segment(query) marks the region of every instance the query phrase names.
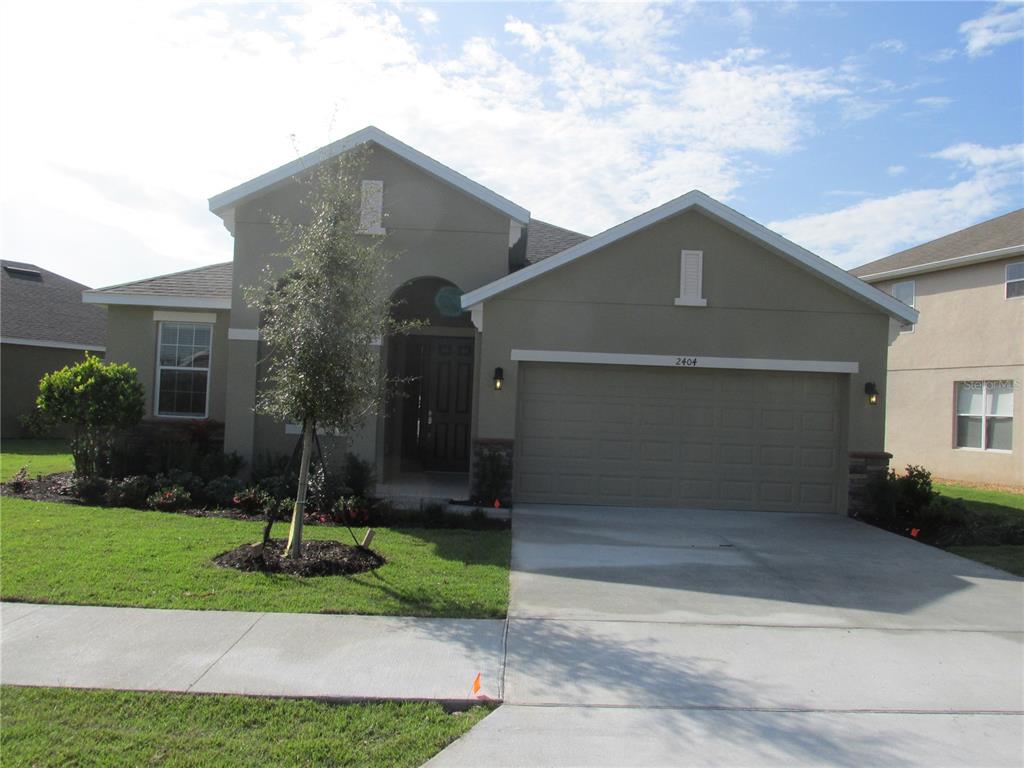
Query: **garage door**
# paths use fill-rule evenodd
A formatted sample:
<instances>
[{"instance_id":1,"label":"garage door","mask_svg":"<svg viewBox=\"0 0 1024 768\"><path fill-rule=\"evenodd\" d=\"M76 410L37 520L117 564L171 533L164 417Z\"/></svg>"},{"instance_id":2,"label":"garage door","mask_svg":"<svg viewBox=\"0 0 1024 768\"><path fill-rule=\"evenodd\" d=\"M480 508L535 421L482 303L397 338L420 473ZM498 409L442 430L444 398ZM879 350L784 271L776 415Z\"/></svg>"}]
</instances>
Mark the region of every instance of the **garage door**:
<instances>
[{"instance_id":1,"label":"garage door","mask_svg":"<svg viewBox=\"0 0 1024 768\"><path fill-rule=\"evenodd\" d=\"M840 378L833 374L817 374L523 363L520 386L516 448L516 499L527 502L826 512L837 511L842 439L839 414Z\"/></svg>"}]
</instances>

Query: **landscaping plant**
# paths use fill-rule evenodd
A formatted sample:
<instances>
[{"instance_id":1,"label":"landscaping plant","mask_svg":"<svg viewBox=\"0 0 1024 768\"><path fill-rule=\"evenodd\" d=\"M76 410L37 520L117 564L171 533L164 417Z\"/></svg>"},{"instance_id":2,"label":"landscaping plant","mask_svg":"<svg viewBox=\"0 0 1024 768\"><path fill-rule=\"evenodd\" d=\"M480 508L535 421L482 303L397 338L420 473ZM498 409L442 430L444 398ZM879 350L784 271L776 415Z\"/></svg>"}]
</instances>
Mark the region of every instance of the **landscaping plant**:
<instances>
[{"instance_id":1,"label":"landscaping plant","mask_svg":"<svg viewBox=\"0 0 1024 768\"><path fill-rule=\"evenodd\" d=\"M274 222L289 268L282 274L265 269L261 283L245 291L247 303L261 313L260 336L269 354L261 362L266 372L257 396L256 411L281 421L302 424L302 447L298 484L287 547L288 557L301 558L303 517L305 510L314 433L320 427L351 433L380 407L388 382L381 369L376 343L383 337L406 331L416 324L394 320L386 287L387 266L394 257L384 249L381 239L359 235L362 169L366 158L365 150L353 150L322 166L310 191L310 218L307 224L278 219Z\"/></svg>"},{"instance_id":2,"label":"landscaping plant","mask_svg":"<svg viewBox=\"0 0 1024 768\"><path fill-rule=\"evenodd\" d=\"M87 352L83 361L44 375L40 382L37 405L43 415L72 426L71 450L74 460L76 476L85 477L97 477L109 459L115 437L120 430L130 429L141 420L144 410L143 386L136 379L136 369L129 365L105 362Z\"/></svg>"}]
</instances>

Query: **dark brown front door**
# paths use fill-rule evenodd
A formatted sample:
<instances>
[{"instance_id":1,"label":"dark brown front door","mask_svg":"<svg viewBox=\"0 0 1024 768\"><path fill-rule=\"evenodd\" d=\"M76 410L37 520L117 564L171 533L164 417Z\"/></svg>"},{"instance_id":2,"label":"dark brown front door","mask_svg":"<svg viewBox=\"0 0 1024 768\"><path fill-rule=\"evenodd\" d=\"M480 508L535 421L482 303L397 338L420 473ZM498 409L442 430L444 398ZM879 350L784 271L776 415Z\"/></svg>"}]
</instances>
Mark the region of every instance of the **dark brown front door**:
<instances>
[{"instance_id":1,"label":"dark brown front door","mask_svg":"<svg viewBox=\"0 0 1024 768\"><path fill-rule=\"evenodd\" d=\"M418 369L414 374L418 379L414 397L406 412L415 423L406 425L403 455L417 455L424 470L466 472L469 467L469 435L470 431L474 342L472 338L410 336L413 368Z\"/></svg>"}]
</instances>

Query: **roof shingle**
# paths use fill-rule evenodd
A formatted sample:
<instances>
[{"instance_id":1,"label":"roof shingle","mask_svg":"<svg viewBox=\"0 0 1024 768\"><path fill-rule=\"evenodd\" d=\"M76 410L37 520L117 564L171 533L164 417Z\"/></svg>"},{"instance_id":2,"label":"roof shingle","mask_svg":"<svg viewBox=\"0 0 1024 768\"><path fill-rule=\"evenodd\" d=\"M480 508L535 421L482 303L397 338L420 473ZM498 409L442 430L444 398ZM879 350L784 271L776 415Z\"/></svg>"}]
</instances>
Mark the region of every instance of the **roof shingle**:
<instances>
[{"instance_id":1,"label":"roof shingle","mask_svg":"<svg viewBox=\"0 0 1024 768\"><path fill-rule=\"evenodd\" d=\"M589 238L590 237L537 219L531 219L528 226L526 258L530 265L556 254Z\"/></svg>"},{"instance_id":2,"label":"roof shingle","mask_svg":"<svg viewBox=\"0 0 1024 768\"><path fill-rule=\"evenodd\" d=\"M52 342L101 347L105 346L107 329L107 312L101 307L83 304L82 293L86 286L32 264L5 260L0 260L0 335L6 339L21 339L39 342Z\"/></svg>"},{"instance_id":3,"label":"roof shingle","mask_svg":"<svg viewBox=\"0 0 1024 768\"><path fill-rule=\"evenodd\" d=\"M188 297L195 297L230 300L232 291L233 262L224 262L179 272L106 287L97 290L93 293L101 294L106 293L125 295Z\"/></svg>"}]
</instances>

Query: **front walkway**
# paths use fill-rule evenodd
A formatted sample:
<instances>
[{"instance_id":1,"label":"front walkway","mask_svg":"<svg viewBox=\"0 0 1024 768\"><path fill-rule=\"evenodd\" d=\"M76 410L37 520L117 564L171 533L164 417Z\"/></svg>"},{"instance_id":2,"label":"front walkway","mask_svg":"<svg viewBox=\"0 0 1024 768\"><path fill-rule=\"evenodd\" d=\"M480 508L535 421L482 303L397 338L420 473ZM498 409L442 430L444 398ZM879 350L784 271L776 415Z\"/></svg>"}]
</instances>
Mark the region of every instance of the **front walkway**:
<instances>
[{"instance_id":1,"label":"front walkway","mask_svg":"<svg viewBox=\"0 0 1024 768\"><path fill-rule=\"evenodd\" d=\"M482 684L480 694L501 698L504 621L142 609L3 603L0 607L0 680L3 684L354 699L434 699L455 702L473 700L472 683L479 672Z\"/></svg>"}]
</instances>

